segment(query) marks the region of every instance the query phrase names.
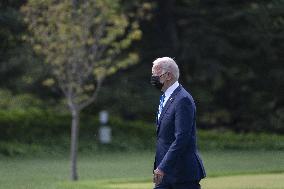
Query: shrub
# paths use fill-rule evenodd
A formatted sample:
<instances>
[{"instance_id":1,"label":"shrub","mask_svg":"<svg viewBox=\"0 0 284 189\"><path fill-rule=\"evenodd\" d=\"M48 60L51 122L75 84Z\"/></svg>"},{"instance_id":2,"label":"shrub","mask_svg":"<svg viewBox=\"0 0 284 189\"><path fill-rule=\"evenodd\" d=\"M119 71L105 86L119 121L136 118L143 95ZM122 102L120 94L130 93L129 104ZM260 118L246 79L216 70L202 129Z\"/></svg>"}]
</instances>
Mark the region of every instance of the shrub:
<instances>
[{"instance_id":1,"label":"shrub","mask_svg":"<svg viewBox=\"0 0 284 189\"><path fill-rule=\"evenodd\" d=\"M14 155L47 150L54 153L64 151L69 151L70 139L70 132L71 116L66 113L60 113L53 110L45 110L36 108L24 109L0 111L0 153L7 155ZM147 123L139 121L126 121L112 116L108 124L112 130L112 140L111 144L100 144L98 138L98 131L100 124L96 116L81 114L80 127L79 151L101 150L106 151L118 151L141 150L153 150L155 146L156 132L154 123ZM202 130L198 129L198 143L199 149L204 150L218 149L221 150L251 150L255 149L262 150L284 150L284 136L282 135L259 133L235 133L231 131L223 130Z\"/></svg>"},{"instance_id":2,"label":"shrub","mask_svg":"<svg viewBox=\"0 0 284 189\"><path fill-rule=\"evenodd\" d=\"M198 135L198 143L200 148L204 150L217 149L224 150L284 150L284 136L282 135L271 134L261 133L235 133L231 131L225 130L199 130Z\"/></svg>"}]
</instances>

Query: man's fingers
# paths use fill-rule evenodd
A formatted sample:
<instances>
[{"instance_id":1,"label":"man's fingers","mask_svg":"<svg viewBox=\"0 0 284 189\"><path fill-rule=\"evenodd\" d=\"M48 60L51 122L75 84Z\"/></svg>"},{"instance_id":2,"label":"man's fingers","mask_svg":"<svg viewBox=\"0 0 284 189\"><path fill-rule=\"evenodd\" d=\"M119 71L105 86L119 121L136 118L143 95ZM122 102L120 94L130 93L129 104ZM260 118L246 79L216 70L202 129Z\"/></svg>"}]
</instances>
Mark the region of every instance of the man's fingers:
<instances>
[{"instance_id":1,"label":"man's fingers","mask_svg":"<svg viewBox=\"0 0 284 189\"><path fill-rule=\"evenodd\" d=\"M163 178L163 175L158 175L158 183L161 183Z\"/></svg>"},{"instance_id":2,"label":"man's fingers","mask_svg":"<svg viewBox=\"0 0 284 189\"><path fill-rule=\"evenodd\" d=\"M153 176L153 181L156 185L157 184L158 176L159 175L155 174Z\"/></svg>"},{"instance_id":3,"label":"man's fingers","mask_svg":"<svg viewBox=\"0 0 284 189\"><path fill-rule=\"evenodd\" d=\"M160 184L163 178L163 175L158 174L154 174L154 182L156 185Z\"/></svg>"}]
</instances>

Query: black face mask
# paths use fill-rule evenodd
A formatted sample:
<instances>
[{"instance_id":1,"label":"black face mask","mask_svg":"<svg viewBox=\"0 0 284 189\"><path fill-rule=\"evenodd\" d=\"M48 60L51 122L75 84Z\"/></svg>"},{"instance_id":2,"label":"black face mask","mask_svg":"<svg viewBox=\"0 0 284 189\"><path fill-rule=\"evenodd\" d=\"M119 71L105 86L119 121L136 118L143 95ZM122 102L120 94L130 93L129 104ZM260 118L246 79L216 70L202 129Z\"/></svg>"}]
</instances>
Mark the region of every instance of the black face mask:
<instances>
[{"instance_id":1,"label":"black face mask","mask_svg":"<svg viewBox=\"0 0 284 189\"><path fill-rule=\"evenodd\" d=\"M150 83L158 89L161 90L164 85L165 84L160 82L160 77L158 76L151 76L151 80Z\"/></svg>"}]
</instances>

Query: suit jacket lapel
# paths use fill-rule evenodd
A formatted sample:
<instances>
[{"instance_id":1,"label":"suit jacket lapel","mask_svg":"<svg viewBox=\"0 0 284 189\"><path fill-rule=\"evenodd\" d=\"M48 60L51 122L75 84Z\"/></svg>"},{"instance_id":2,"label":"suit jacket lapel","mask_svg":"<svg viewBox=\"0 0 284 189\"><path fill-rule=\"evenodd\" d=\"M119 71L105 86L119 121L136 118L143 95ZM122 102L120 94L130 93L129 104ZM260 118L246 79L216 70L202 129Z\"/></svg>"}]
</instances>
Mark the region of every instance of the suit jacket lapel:
<instances>
[{"instance_id":1,"label":"suit jacket lapel","mask_svg":"<svg viewBox=\"0 0 284 189\"><path fill-rule=\"evenodd\" d=\"M165 113L174 100L174 99L176 95L181 89L181 85L179 85L174 91L171 95L167 101L165 106L162 111L158 121L158 125L157 134L159 131L159 129L161 121L163 118Z\"/></svg>"}]
</instances>

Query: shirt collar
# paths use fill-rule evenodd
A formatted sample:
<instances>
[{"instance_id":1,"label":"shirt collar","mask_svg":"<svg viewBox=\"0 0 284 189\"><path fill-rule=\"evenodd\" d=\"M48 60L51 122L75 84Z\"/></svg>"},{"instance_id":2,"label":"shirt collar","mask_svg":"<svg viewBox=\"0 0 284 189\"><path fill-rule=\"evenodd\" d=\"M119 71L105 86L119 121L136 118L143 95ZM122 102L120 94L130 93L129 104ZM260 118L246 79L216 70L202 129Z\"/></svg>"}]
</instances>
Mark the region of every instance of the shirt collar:
<instances>
[{"instance_id":1,"label":"shirt collar","mask_svg":"<svg viewBox=\"0 0 284 189\"><path fill-rule=\"evenodd\" d=\"M169 87L165 92L164 95L165 93L165 97L169 97L179 85L179 82L177 81Z\"/></svg>"}]
</instances>

